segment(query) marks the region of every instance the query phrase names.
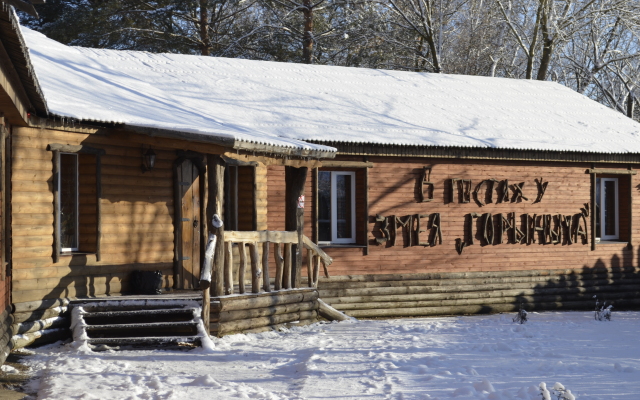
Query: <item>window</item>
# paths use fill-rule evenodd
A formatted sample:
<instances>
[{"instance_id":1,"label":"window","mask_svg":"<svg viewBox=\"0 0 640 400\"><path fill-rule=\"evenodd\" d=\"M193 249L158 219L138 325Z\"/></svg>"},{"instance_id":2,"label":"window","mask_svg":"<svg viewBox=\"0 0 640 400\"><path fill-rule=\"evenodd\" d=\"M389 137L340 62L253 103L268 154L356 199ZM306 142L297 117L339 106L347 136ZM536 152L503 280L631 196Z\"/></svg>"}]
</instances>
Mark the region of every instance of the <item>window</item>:
<instances>
[{"instance_id":1,"label":"window","mask_svg":"<svg viewBox=\"0 0 640 400\"><path fill-rule=\"evenodd\" d=\"M318 171L318 238L320 243L350 244L356 242L355 194L355 172L335 171Z\"/></svg>"},{"instance_id":2,"label":"window","mask_svg":"<svg viewBox=\"0 0 640 400\"><path fill-rule=\"evenodd\" d=\"M46 149L53 152L53 163L54 219L53 262L58 262L61 254L86 253L96 253L96 261L100 261L100 200L102 195L101 176L101 156L106 153L101 149L97 149L82 145L50 144Z\"/></svg>"},{"instance_id":3,"label":"window","mask_svg":"<svg viewBox=\"0 0 640 400\"><path fill-rule=\"evenodd\" d=\"M61 252L77 251L79 248L79 239L78 235L79 231L78 210L79 197L78 192L78 155L74 154L60 153L60 177L58 181L59 211L59 219L58 217Z\"/></svg>"},{"instance_id":4,"label":"window","mask_svg":"<svg viewBox=\"0 0 640 400\"><path fill-rule=\"evenodd\" d=\"M616 240L620 239L620 219L618 178L598 178L596 181L596 237L602 240Z\"/></svg>"},{"instance_id":5,"label":"window","mask_svg":"<svg viewBox=\"0 0 640 400\"><path fill-rule=\"evenodd\" d=\"M254 191L255 167L251 166L243 166L227 165L225 172L225 204L224 209L225 217L224 221L225 225L225 229L237 231L249 231L256 230L256 224Z\"/></svg>"}]
</instances>

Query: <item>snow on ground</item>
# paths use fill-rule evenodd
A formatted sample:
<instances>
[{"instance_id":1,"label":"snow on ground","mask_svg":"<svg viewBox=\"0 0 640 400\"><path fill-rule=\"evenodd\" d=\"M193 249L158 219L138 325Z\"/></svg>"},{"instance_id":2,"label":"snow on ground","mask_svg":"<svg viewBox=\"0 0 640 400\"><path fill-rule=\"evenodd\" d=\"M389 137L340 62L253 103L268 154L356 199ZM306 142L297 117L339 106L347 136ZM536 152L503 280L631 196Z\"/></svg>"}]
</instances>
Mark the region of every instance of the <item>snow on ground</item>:
<instances>
[{"instance_id":1,"label":"snow on ground","mask_svg":"<svg viewBox=\"0 0 640 400\"><path fill-rule=\"evenodd\" d=\"M36 375L29 388L41 399L233 399L239 398L278 399L541 399L537 386L544 381L549 388L559 381L581 400L637 400L640 396L640 312L616 312L611 322L597 322L589 312L559 312L555 313L529 313L529 322L523 325L513 323L510 315L384 320L320 324L292 329L288 332L229 336L215 341L214 351L128 351L101 353L85 353L67 345L53 345L38 349L27 362Z\"/></svg>"}]
</instances>

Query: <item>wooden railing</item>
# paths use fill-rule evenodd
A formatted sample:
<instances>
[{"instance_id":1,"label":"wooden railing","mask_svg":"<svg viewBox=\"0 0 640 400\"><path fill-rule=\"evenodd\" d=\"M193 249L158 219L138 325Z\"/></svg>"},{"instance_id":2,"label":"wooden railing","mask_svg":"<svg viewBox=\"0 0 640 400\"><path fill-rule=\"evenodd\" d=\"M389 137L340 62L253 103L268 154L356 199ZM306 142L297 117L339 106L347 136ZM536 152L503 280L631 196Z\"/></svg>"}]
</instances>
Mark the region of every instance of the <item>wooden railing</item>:
<instances>
[{"instance_id":1,"label":"wooden railing","mask_svg":"<svg viewBox=\"0 0 640 400\"><path fill-rule=\"evenodd\" d=\"M293 246L301 243L297 231L225 231L224 238L225 263L224 268L224 284L225 294L234 294L234 284L238 282L238 292L242 294L246 293L245 282L247 267L251 266L251 291L258 294L261 289L266 292L272 291L270 265L270 249L273 245L275 267L274 290L296 288L295 271L301 271L301 266L296 266L296 257L293 251ZM326 277L328 275L327 266L332 263L332 258L305 236L302 236L303 247L307 249L308 287L317 287L320 265L322 262ZM238 248L239 264L237 277L234 277L234 256L233 247L235 243Z\"/></svg>"}]
</instances>

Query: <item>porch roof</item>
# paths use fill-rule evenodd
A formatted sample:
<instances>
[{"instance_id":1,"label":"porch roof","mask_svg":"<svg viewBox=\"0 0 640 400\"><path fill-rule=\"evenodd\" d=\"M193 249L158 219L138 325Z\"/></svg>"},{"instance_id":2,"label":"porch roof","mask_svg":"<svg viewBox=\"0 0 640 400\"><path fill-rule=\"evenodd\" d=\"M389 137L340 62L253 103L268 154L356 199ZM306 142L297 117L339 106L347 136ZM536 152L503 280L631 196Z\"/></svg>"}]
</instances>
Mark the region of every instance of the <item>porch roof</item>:
<instances>
[{"instance_id":1,"label":"porch roof","mask_svg":"<svg viewBox=\"0 0 640 400\"><path fill-rule=\"evenodd\" d=\"M146 129L158 129L223 138L239 146L243 143L268 144L320 155L331 154L333 148L305 142L366 143L385 145L510 149L620 154L640 152L640 124L615 111L561 85L552 82L296 64L197 56L69 47L47 38L39 33L23 29L38 76L42 84L50 110L56 114L80 120L119 123Z\"/></svg>"}]
</instances>

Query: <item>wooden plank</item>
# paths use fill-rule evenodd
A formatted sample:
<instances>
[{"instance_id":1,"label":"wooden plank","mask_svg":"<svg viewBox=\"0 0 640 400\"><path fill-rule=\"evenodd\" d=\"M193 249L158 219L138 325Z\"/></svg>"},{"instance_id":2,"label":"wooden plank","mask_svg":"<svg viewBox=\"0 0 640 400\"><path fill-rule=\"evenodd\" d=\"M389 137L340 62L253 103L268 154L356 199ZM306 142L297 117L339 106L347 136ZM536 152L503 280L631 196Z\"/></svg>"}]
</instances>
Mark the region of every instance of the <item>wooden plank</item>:
<instances>
[{"instance_id":1,"label":"wooden plank","mask_svg":"<svg viewBox=\"0 0 640 400\"><path fill-rule=\"evenodd\" d=\"M225 231L225 241L238 242L257 242L264 243L262 242L285 243L297 243L298 240L296 232L282 231Z\"/></svg>"},{"instance_id":2,"label":"wooden plank","mask_svg":"<svg viewBox=\"0 0 640 400\"><path fill-rule=\"evenodd\" d=\"M365 256L369 255L369 170L365 168L364 175L364 180L363 184L364 188L364 203L363 207L364 227L364 245L366 246L363 251L363 253ZM327 265L325 262L325 267Z\"/></svg>"},{"instance_id":3,"label":"wooden plank","mask_svg":"<svg viewBox=\"0 0 640 400\"><path fill-rule=\"evenodd\" d=\"M352 161L330 160L322 160L321 163L324 168L374 168L374 163L365 161L364 162L358 161Z\"/></svg>"},{"instance_id":4,"label":"wooden plank","mask_svg":"<svg viewBox=\"0 0 640 400\"><path fill-rule=\"evenodd\" d=\"M630 169L625 170L623 169L617 169L595 168L590 168L592 169L588 169L588 173L591 174L605 174L626 175L636 175L637 173L638 172Z\"/></svg>"},{"instance_id":5,"label":"wooden plank","mask_svg":"<svg viewBox=\"0 0 640 400\"><path fill-rule=\"evenodd\" d=\"M188 224L192 232L192 266L191 276L192 278L191 288L199 288L199 283L201 260L201 228L204 221L200 221L201 213L201 209L200 176L199 171L196 165L192 164L192 193L192 207L190 215L192 222Z\"/></svg>"},{"instance_id":6,"label":"wooden plank","mask_svg":"<svg viewBox=\"0 0 640 400\"><path fill-rule=\"evenodd\" d=\"M47 151L54 151L68 153L80 153L85 154L104 155L106 150L92 147L84 145L73 145L53 143L47 146Z\"/></svg>"}]
</instances>

